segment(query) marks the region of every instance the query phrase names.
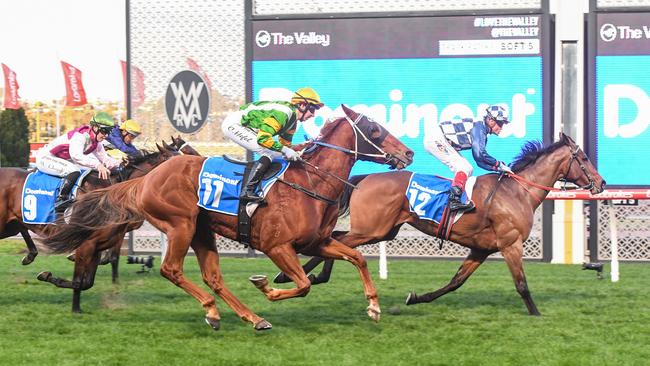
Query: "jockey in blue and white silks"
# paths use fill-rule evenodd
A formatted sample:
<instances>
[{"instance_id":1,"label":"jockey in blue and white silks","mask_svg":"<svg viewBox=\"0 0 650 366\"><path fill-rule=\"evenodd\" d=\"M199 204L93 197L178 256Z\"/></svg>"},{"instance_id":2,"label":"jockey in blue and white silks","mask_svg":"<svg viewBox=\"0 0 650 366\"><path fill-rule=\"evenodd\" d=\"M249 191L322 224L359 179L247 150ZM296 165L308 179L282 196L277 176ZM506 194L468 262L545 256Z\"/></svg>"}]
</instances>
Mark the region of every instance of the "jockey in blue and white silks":
<instances>
[{"instance_id":1,"label":"jockey in blue and white silks","mask_svg":"<svg viewBox=\"0 0 650 366\"><path fill-rule=\"evenodd\" d=\"M509 123L507 111L499 105L487 107L486 113L482 121L475 121L468 119L441 122L438 128L434 128L432 133L428 135L424 142L425 149L439 160L450 168L455 175L452 184L449 200L449 206L451 211L471 211L474 207L473 202L461 203L461 197L468 177L472 175L473 169L471 165L458 151L471 149L473 157L479 167L491 171L512 173L510 169L504 162L497 160L488 153L486 149L488 134L498 135L501 131L503 125Z\"/></svg>"}]
</instances>

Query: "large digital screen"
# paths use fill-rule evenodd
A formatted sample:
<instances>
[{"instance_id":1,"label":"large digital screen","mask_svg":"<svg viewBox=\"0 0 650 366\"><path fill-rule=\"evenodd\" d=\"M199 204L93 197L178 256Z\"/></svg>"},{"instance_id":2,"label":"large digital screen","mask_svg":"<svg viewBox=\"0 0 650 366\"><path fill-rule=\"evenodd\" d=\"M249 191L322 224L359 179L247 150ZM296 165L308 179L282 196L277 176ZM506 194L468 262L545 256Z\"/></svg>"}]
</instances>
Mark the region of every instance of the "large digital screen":
<instances>
[{"instance_id":1,"label":"large digital screen","mask_svg":"<svg viewBox=\"0 0 650 366\"><path fill-rule=\"evenodd\" d=\"M590 124L596 127L591 129L591 151L595 154L597 169L610 186L621 187L650 186L650 171L647 167L650 153L650 13L598 13L596 19L595 84L595 91L592 96Z\"/></svg>"},{"instance_id":2,"label":"large digital screen","mask_svg":"<svg viewBox=\"0 0 650 366\"><path fill-rule=\"evenodd\" d=\"M314 88L326 104L313 119L304 122L296 134L294 143L300 142L304 135L315 137L326 119L343 115L339 104L344 104L382 123L390 132L415 151L415 160L409 169L421 173L451 176L452 172L424 149L423 140L440 122L457 118L483 119L487 105L500 104L509 111L512 123L506 126L500 136L491 135L488 139L488 152L497 159L509 162L519 153L526 140L544 140L545 96L543 37L545 31L542 14L499 16L455 16L435 17L315 19L303 20L253 20L252 28L251 92L253 100L288 100L294 90L306 86ZM353 174L385 171L388 167L361 162L355 165ZM474 165L476 175L486 173L474 163L470 151L462 151L463 155Z\"/></svg>"}]
</instances>

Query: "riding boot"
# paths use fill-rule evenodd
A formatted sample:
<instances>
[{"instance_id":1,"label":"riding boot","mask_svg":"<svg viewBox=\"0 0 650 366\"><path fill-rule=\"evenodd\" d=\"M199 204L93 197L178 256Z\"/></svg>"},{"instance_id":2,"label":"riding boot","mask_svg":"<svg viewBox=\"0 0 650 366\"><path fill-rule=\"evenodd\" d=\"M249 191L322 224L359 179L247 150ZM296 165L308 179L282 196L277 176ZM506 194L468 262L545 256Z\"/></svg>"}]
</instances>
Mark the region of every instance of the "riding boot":
<instances>
[{"instance_id":1,"label":"riding boot","mask_svg":"<svg viewBox=\"0 0 650 366\"><path fill-rule=\"evenodd\" d=\"M450 191L449 200L449 207L450 211L457 211L464 212L473 210L475 207L474 203L468 199L466 203L463 204L461 200L462 198L463 189L458 186L452 186Z\"/></svg>"},{"instance_id":2,"label":"riding boot","mask_svg":"<svg viewBox=\"0 0 650 366\"><path fill-rule=\"evenodd\" d=\"M71 192L75 184L81 173L82 172L77 171L70 173L65 177L59 191L58 197L57 195L54 206L55 212L59 213L65 211L69 207L73 200L71 197Z\"/></svg>"},{"instance_id":3,"label":"riding boot","mask_svg":"<svg viewBox=\"0 0 650 366\"><path fill-rule=\"evenodd\" d=\"M256 195L257 188L268 168L271 162L270 157L262 156L259 160L254 163L249 174L248 179L245 183L240 194L240 200L244 201L253 202L258 202L263 200L263 197Z\"/></svg>"}]
</instances>

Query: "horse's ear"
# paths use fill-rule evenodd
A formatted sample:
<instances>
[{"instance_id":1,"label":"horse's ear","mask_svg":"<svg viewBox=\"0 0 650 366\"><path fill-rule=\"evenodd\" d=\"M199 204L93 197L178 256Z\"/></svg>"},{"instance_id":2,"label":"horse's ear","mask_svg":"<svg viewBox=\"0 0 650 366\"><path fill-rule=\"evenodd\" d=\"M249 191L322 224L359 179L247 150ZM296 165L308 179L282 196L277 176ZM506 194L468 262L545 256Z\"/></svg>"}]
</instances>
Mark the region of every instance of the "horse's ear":
<instances>
[{"instance_id":1,"label":"horse's ear","mask_svg":"<svg viewBox=\"0 0 650 366\"><path fill-rule=\"evenodd\" d=\"M356 120L359 114L346 106L343 104L341 104L341 106L343 110L348 117L353 120Z\"/></svg>"},{"instance_id":2,"label":"horse's ear","mask_svg":"<svg viewBox=\"0 0 650 366\"><path fill-rule=\"evenodd\" d=\"M170 150L174 149L163 140L162 142L163 146L166 150Z\"/></svg>"},{"instance_id":3,"label":"horse's ear","mask_svg":"<svg viewBox=\"0 0 650 366\"><path fill-rule=\"evenodd\" d=\"M157 143L156 142L156 146L157 148L160 153L164 153L166 149L165 149L162 147Z\"/></svg>"}]
</instances>

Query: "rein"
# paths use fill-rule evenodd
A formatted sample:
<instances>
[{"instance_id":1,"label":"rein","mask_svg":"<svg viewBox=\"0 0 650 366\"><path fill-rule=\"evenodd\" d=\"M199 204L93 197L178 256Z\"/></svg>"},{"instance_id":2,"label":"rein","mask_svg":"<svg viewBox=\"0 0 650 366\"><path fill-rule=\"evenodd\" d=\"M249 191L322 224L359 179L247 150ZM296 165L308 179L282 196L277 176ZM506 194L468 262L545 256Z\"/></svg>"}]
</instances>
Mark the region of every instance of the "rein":
<instances>
[{"instance_id":1,"label":"rein","mask_svg":"<svg viewBox=\"0 0 650 366\"><path fill-rule=\"evenodd\" d=\"M277 180L287 185L292 188L302 192L309 196L318 200L324 201L330 205L334 205L338 203L338 201L330 199L319 194L315 192L309 190L295 183L286 181L282 178L278 178Z\"/></svg>"},{"instance_id":2,"label":"rein","mask_svg":"<svg viewBox=\"0 0 650 366\"><path fill-rule=\"evenodd\" d=\"M574 160L578 162L579 166L589 181L588 185L573 187L567 187L566 184L569 181L565 178L559 179L557 180L564 182L564 186L561 188L556 188L543 185L530 181L514 173L504 173L513 179L518 183L532 196L536 199L539 204L543 202L534 194L528 189L527 185L550 192L553 191L564 191L582 189L589 190L595 186L595 182L587 170L585 166L577 157L577 155L580 149L577 145L575 150L571 151L571 159L568 166L566 175L570 172L571 166Z\"/></svg>"}]
</instances>

